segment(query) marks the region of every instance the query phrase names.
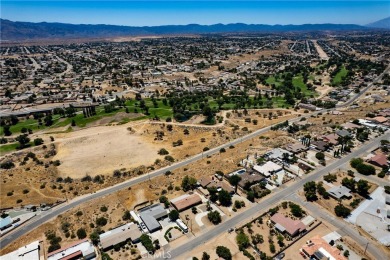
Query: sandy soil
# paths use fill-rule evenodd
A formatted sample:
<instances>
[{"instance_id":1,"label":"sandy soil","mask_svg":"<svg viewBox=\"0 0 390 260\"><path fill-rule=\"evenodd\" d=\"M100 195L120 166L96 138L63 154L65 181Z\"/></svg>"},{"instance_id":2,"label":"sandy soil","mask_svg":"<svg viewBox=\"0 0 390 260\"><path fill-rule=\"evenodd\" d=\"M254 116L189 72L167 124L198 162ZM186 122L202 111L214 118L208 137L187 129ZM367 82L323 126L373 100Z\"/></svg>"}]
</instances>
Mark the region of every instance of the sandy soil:
<instances>
[{"instance_id":1,"label":"sandy soil","mask_svg":"<svg viewBox=\"0 0 390 260\"><path fill-rule=\"evenodd\" d=\"M116 169L139 166L143 164L147 165L152 164L157 157L157 147L147 142L143 141L141 137L132 134L128 131L126 126L120 127L98 127L72 133L68 134L68 136L58 141L58 153L54 159L59 160L63 163L59 167L60 174L64 176L69 176L75 178L79 178L88 175L94 176L100 174L110 172Z\"/></svg>"},{"instance_id":2,"label":"sandy soil","mask_svg":"<svg viewBox=\"0 0 390 260\"><path fill-rule=\"evenodd\" d=\"M247 156L248 153L254 153L255 148L263 151L268 148L273 147L275 143L287 144L290 141L285 132L276 132L272 131L263 135L270 139L264 140L260 143L258 138L246 141L239 144L232 149L226 149L226 153L217 154L181 168L174 171L168 176L163 175L146 182L118 192L74 209L61 215L61 217L51 221L47 224L20 238L6 248L1 250L0 255L16 249L21 246L40 237L44 240L46 239L41 234L55 226L58 230L57 234L63 238L62 247L78 239L65 238L64 234L60 229L60 223L65 218L71 225L74 232L81 226L87 229L87 234L91 233L93 229L89 227L89 223L94 221L94 219L103 214L100 210L101 205L109 206L108 216L109 222L103 229L107 230L118 225L121 221L121 217L125 209L133 209L135 205L147 201L157 200L163 192L170 199L178 196L184 193L182 190L170 189L169 186L179 188L182 180L183 176L188 175L200 179L201 177L213 174L217 171L228 173L237 169L239 161ZM109 186L123 179L117 179L107 176L103 185L90 182L75 182L70 184L74 189L66 194L71 194L75 190L79 191L79 195L91 192L100 188ZM82 221L75 217L75 213L79 210L83 211ZM216 139L220 136L213 137L210 131L210 137L205 139L210 143L212 138ZM68 184L62 184L68 191ZM195 136L194 132L190 131L190 135ZM209 143L200 143L205 146ZM201 139L198 135L196 138ZM84 189L88 186L88 190ZM243 259L239 257L235 259ZM182 135L182 130L179 131Z\"/></svg>"},{"instance_id":3,"label":"sandy soil","mask_svg":"<svg viewBox=\"0 0 390 260\"><path fill-rule=\"evenodd\" d=\"M318 44L316 40L314 41L313 42L318 53L321 59L328 60L329 58L328 56Z\"/></svg>"},{"instance_id":4,"label":"sandy soil","mask_svg":"<svg viewBox=\"0 0 390 260\"><path fill-rule=\"evenodd\" d=\"M218 246L222 245L230 249L230 251L233 257L233 259L244 259L246 258L239 250L236 244L235 237L236 239L236 234L237 233L233 232L231 234L225 233L210 241L204 244L199 246L193 250L182 256L181 255L181 259L191 259L191 257L197 257L198 259L202 259L202 256L203 252L207 252L210 256L210 259L218 259L216 252L217 245Z\"/></svg>"}]
</instances>

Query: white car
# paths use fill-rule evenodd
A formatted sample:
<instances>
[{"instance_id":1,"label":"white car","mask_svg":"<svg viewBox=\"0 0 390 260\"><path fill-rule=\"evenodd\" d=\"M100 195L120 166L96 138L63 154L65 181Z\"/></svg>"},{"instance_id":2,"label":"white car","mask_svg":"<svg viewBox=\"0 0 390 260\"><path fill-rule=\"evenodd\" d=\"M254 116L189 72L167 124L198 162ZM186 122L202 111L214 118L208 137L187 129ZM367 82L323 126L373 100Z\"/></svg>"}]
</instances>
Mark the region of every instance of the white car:
<instances>
[{"instance_id":1,"label":"white car","mask_svg":"<svg viewBox=\"0 0 390 260\"><path fill-rule=\"evenodd\" d=\"M140 228L141 227L143 233L148 233L148 230L146 226L142 221L140 224Z\"/></svg>"}]
</instances>

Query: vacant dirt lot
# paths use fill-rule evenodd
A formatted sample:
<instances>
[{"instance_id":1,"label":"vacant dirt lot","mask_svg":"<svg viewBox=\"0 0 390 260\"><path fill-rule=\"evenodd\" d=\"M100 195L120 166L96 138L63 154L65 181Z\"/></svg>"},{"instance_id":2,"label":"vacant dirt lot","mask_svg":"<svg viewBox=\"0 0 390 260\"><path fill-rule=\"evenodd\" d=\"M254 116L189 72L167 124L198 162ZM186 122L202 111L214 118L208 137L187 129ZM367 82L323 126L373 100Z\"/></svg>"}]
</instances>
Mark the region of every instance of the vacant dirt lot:
<instances>
[{"instance_id":1,"label":"vacant dirt lot","mask_svg":"<svg viewBox=\"0 0 390 260\"><path fill-rule=\"evenodd\" d=\"M172 174L167 176L163 175L141 184L134 186L130 189L126 189L111 195L89 203L65 213L58 218L49 222L31 233L20 238L6 248L0 251L1 254L12 251L25 244L41 236L44 241L46 239L41 234L48 230L53 229L57 230L57 235L62 237L63 241L60 245L65 246L73 241L77 240L77 238L66 238L64 232L60 229L62 220L65 220L70 223L71 228L75 233L79 227L85 227L88 235L94 230L88 225L100 216L106 216L108 220L108 224L101 229L107 230L120 224L123 213L126 209L132 210L135 205L146 201L157 200L163 193L170 199L178 196L184 193L180 188L182 178L186 175L192 176L198 179L213 174L217 171L221 171L225 173L231 172L239 168L238 163L250 153L257 149L264 151L272 147L276 144L285 144L289 142L289 137L287 137L285 132L276 132L272 131L265 134L263 139L256 138L239 144L231 149L226 149L226 153L220 153L173 171ZM72 193L77 190L79 195L92 192L100 188L108 186L123 179L106 176L103 184L88 182L76 182L69 184L64 184L68 198L76 196ZM106 212L99 211L102 205L108 206L109 210ZM82 211L83 215L79 218L74 214L78 211ZM73 187L71 192L69 186Z\"/></svg>"},{"instance_id":2,"label":"vacant dirt lot","mask_svg":"<svg viewBox=\"0 0 390 260\"><path fill-rule=\"evenodd\" d=\"M54 159L59 160L63 163L59 167L59 172L61 176L69 176L73 178L80 178L86 175L94 176L100 174L114 171L116 169L130 167L136 167L142 165L151 165L157 157L157 147L145 141L142 137L132 134L128 131L126 126L108 126L106 127L96 127L85 130L67 134L67 136L57 140L58 144L58 153Z\"/></svg>"}]
</instances>

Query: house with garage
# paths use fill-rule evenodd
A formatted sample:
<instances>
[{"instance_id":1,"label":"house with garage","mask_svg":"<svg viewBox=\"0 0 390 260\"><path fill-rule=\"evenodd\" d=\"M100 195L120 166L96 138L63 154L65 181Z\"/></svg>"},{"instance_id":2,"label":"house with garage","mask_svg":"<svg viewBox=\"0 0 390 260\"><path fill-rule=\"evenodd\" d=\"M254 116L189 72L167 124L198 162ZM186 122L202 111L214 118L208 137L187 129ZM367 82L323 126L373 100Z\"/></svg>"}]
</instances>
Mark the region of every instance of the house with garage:
<instances>
[{"instance_id":1,"label":"house with garage","mask_svg":"<svg viewBox=\"0 0 390 260\"><path fill-rule=\"evenodd\" d=\"M279 213L275 213L270 219L270 220L274 226L275 229L282 233L288 234L289 236L294 237L298 235L302 232L306 230L306 226L299 220L294 220Z\"/></svg>"},{"instance_id":2,"label":"house with garage","mask_svg":"<svg viewBox=\"0 0 390 260\"><path fill-rule=\"evenodd\" d=\"M198 205L202 203L202 199L201 198L198 194L194 193L195 194L185 194L174 199L170 200L171 205L178 211L180 212L192 207Z\"/></svg>"},{"instance_id":3,"label":"house with garage","mask_svg":"<svg viewBox=\"0 0 390 260\"><path fill-rule=\"evenodd\" d=\"M331 197L332 197L338 200L341 199L350 199L352 196L351 191L350 189L346 187L341 185L342 186L335 186L331 188L328 190L327 191Z\"/></svg>"},{"instance_id":4,"label":"house with garage","mask_svg":"<svg viewBox=\"0 0 390 260\"><path fill-rule=\"evenodd\" d=\"M139 214L140 218L142 221L146 226L150 233L152 233L162 228L158 220L160 220L168 216L168 211L160 204L153 204L155 205L148 206L140 210L139 209Z\"/></svg>"},{"instance_id":5,"label":"house with garage","mask_svg":"<svg viewBox=\"0 0 390 260\"><path fill-rule=\"evenodd\" d=\"M106 250L110 249L116 245L120 244L125 243L130 240L132 243L136 243L140 241L140 236L141 238L142 233L137 224L131 222L120 226L99 235L99 239L100 241L99 245L101 249Z\"/></svg>"}]
</instances>

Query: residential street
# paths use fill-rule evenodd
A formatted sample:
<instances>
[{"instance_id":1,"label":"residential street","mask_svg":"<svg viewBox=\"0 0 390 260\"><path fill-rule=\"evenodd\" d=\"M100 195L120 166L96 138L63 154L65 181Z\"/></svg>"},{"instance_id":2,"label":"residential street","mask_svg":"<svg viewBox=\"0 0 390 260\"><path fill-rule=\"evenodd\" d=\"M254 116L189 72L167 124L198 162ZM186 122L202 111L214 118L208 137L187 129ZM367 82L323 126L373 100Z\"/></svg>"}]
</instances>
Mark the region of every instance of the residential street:
<instances>
[{"instance_id":1,"label":"residential street","mask_svg":"<svg viewBox=\"0 0 390 260\"><path fill-rule=\"evenodd\" d=\"M172 171L186 165L190 164L199 160L206 156L210 155L217 154L221 148L227 148L232 145L234 145L261 135L270 130L273 125L260 129L242 137L236 139L232 141L198 154L187 159L138 177L133 179L128 180L114 186L100 190L92 194L84 195L57 207L43 213L21 227L20 227L1 238L0 243L1 247L5 247L17 239L38 227L44 223L73 208L84 203L100 198L145 181L163 174L168 171ZM304 179L298 181L291 186L273 195L265 201L254 207L218 226L216 231L211 234L206 234L188 243L192 247L200 244L208 240L210 235L214 236L257 213L262 209L268 208L298 189L306 182L316 179L329 172L341 166L352 158L357 157L367 151L379 145L380 140L390 138L389 132L372 141L368 142L357 150L323 168L318 167L318 170L308 176ZM330 111L333 109L327 109L308 114L306 116L314 115ZM349 104L361 95L357 95L350 100L346 102L345 105ZM291 123L298 122L301 116L288 121ZM181 247L177 251L179 255L187 251L187 249L180 249ZM383 73L374 80L375 82L384 75ZM388 66L384 73L390 70L390 66ZM368 87L359 94L362 94L370 87ZM205 237L200 241L196 240Z\"/></svg>"},{"instance_id":2,"label":"residential street","mask_svg":"<svg viewBox=\"0 0 390 260\"><path fill-rule=\"evenodd\" d=\"M255 206L228 220L207 231L201 235L170 251L172 258L176 259L187 252L190 252L194 248L207 242L231 228L243 223L241 222L250 220L251 216L253 218L262 214L270 207L274 206L282 200L290 198L299 189L303 187L304 183L311 181L318 180L326 174L341 167L344 164L349 162L353 158L360 156L368 151L373 149L379 145L381 140L390 138L390 132L387 133L367 143L351 153L336 161L318 170L311 173L304 178L297 181L292 185L283 189L280 189ZM326 220L332 220L329 222L339 228L342 235L347 234L352 237L357 236L361 237L355 241L364 249L368 241L363 237L362 237L353 229L348 227L347 223L338 219L334 216L329 215L324 218ZM367 251L380 260L382 255L379 249L378 249L373 246L368 246Z\"/></svg>"},{"instance_id":3,"label":"residential street","mask_svg":"<svg viewBox=\"0 0 390 260\"><path fill-rule=\"evenodd\" d=\"M353 225L337 217L323 209L314 203L307 202L303 200L297 194L293 194L288 198L292 201L299 204L305 208L309 210L311 215L316 218L320 218L324 220L337 228L337 232L342 236L348 236L354 241L359 244L364 249L368 243L367 251L376 259L382 259L383 255L379 249L375 248L375 245L369 244L370 240L363 236L357 231Z\"/></svg>"}]
</instances>

